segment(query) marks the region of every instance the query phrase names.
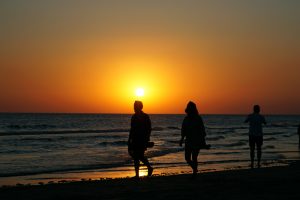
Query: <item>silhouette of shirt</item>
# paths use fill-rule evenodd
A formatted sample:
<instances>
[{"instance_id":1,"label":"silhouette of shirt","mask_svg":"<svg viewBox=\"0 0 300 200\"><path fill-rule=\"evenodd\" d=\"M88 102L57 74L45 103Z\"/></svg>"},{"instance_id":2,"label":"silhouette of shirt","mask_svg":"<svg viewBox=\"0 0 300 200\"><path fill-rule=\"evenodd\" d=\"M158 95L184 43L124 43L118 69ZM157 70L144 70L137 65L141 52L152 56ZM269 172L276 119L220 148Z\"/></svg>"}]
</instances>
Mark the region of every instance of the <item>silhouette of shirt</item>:
<instances>
[{"instance_id":1,"label":"silhouette of shirt","mask_svg":"<svg viewBox=\"0 0 300 200\"><path fill-rule=\"evenodd\" d=\"M181 134L186 137L185 143L186 147L194 148L198 149L199 148L204 144L205 144L205 135L206 137L205 128L203 122L203 121L200 115L196 115L194 116L186 116L183 121L182 126Z\"/></svg>"},{"instance_id":2,"label":"silhouette of shirt","mask_svg":"<svg viewBox=\"0 0 300 200\"><path fill-rule=\"evenodd\" d=\"M136 148L140 149L143 148L145 149L147 145L147 143L150 139L151 129L151 122L149 116L145 113L141 111L140 113L136 113L132 116L131 121L131 127L129 137L129 145L130 147L135 149Z\"/></svg>"},{"instance_id":3,"label":"silhouette of shirt","mask_svg":"<svg viewBox=\"0 0 300 200\"><path fill-rule=\"evenodd\" d=\"M263 122L265 125L266 123L264 116L261 115L257 113L255 113L248 115L248 116L245 121L245 122L249 122L250 126L249 127L249 135L254 136L263 136L262 126Z\"/></svg>"}]
</instances>

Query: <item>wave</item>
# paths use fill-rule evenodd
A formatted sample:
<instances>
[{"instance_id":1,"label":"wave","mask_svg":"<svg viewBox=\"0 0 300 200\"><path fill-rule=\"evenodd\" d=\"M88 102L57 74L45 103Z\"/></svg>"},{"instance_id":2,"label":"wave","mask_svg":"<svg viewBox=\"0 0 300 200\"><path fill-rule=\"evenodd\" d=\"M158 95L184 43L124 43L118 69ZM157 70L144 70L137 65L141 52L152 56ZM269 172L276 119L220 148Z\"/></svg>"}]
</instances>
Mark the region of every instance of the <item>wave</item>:
<instances>
[{"instance_id":1,"label":"wave","mask_svg":"<svg viewBox=\"0 0 300 200\"><path fill-rule=\"evenodd\" d=\"M6 173L0 172L0 177L4 177L23 176L31 175L44 174L56 173L65 172L71 172L85 170L90 170L101 169L112 168L117 167L124 166L130 162L128 160L127 162L123 162L110 164L99 164L80 166L70 166L62 168L46 169L38 169L40 170L35 169L35 171L26 171L14 172L10 172Z\"/></svg>"},{"instance_id":2,"label":"wave","mask_svg":"<svg viewBox=\"0 0 300 200\"><path fill-rule=\"evenodd\" d=\"M83 135L85 136L80 135L76 137L72 136L72 137L63 136L55 137L50 137L52 136L40 138L41 137L32 137L20 138L19 140L21 141L35 143L35 142L44 143L62 141L81 141L85 140L104 139L123 139L129 137L126 135L114 135L108 134L106 135Z\"/></svg>"},{"instance_id":3,"label":"wave","mask_svg":"<svg viewBox=\"0 0 300 200\"><path fill-rule=\"evenodd\" d=\"M294 123L284 122L279 122L277 123L272 123L268 126L271 127L279 127L283 128L294 127L298 127L298 124Z\"/></svg>"},{"instance_id":4,"label":"wave","mask_svg":"<svg viewBox=\"0 0 300 200\"><path fill-rule=\"evenodd\" d=\"M217 141L222 139L226 139L225 138L224 136L215 136L213 137L208 137L207 136L206 141ZM167 140L168 143L175 144L179 144L179 139L177 140Z\"/></svg>"},{"instance_id":5,"label":"wave","mask_svg":"<svg viewBox=\"0 0 300 200\"><path fill-rule=\"evenodd\" d=\"M166 128L176 130L182 130L178 127L169 126Z\"/></svg>"},{"instance_id":6,"label":"wave","mask_svg":"<svg viewBox=\"0 0 300 200\"><path fill-rule=\"evenodd\" d=\"M5 177L22 176L31 175L44 174L55 173L68 172L72 172L86 170L94 170L99 169L104 170L109 168L113 168L126 166L131 165L132 161L131 159L123 159L123 162L112 163L102 164L79 165L71 166L67 166L59 168L45 169L35 169L31 171L8 172L0 171L0 177ZM171 153L175 153L183 150L182 148L178 148L176 149L171 149L159 151L148 151L147 150L146 155L148 158L162 156ZM116 143L123 143L126 141L120 141Z\"/></svg>"},{"instance_id":7,"label":"wave","mask_svg":"<svg viewBox=\"0 0 300 200\"><path fill-rule=\"evenodd\" d=\"M263 149L275 149L275 146L273 145L266 145L268 146L263 146Z\"/></svg>"},{"instance_id":8,"label":"wave","mask_svg":"<svg viewBox=\"0 0 300 200\"><path fill-rule=\"evenodd\" d=\"M211 141L217 141L221 139L225 139L225 137L223 136L216 136L214 137L207 137L206 140Z\"/></svg>"},{"instance_id":9,"label":"wave","mask_svg":"<svg viewBox=\"0 0 300 200\"><path fill-rule=\"evenodd\" d=\"M242 129L248 129L248 126L240 126L226 127L214 127L206 126L206 129L215 130L227 130Z\"/></svg>"},{"instance_id":10,"label":"wave","mask_svg":"<svg viewBox=\"0 0 300 200\"><path fill-rule=\"evenodd\" d=\"M21 150L17 150L3 149L5 150L1 150L0 153L1 154L6 154L4 155L11 154L15 155L20 154L28 154L37 152L38 153L41 151L37 150L33 150L35 149L29 150L23 150L25 149Z\"/></svg>"},{"instance_id":11,"label":"wave","mask_svg":"<svg viewBox=\"0 0 300 200\"><path fill-rule=\"evenodd\" d=\"M166 127L152 127L152 131L162 131L166 129L177 130L182 130L178 127L174 126L168 126Z\"/></svg>"},{"instance_id":12,"label":"wave","mask_svg":"<svg viewBox=\"0 0 300 200\"><path fill-rule=\"evenodd\" d=\"M11 129L53 129L58 127L54 125L45 124L29 125L18 125L10 124L12 125L7 125L6 128Z\"/></svg>"},{"instance_id":13,"label":"wave","mask_svg":"<svg viewBox=\"0 0 300 200\"><path fill-rule=\"evenodd\" d=\"M282 135L282 137L286 137L287 139L287 137L291 137L291 135Z\"/></svg>"},{"instance_id":14,"label":"wave","mask_svg":"<svg viewBox=\"0 0 300 200\"><path fill-rule=\"evenodd\" d=\"M158 157L172 153L175 153L183 151L183 148L174 148L172 149L168 149L157 151L151 151L151 150L146 152L146 156L150 157L148 158L154 157Z\"/></svg>"},{"instance_id":15,"label":"wave","mask_svg":"<svg viewBox=\"0 0 300 200\"><path fill-rule=\"evenodd\" d=\"M19 140L22 140L20 141L32 142L36 141L43 142L51 142L55 140L54 138L23 138ZM64 139L63 137L62 139Z\"/></svg>"},{"instance_id":16,"label":"wave","mask_svg":"<svg viewBox=\"0 0 300 200\"><path fill-rule=\"evenodd\" d=\"M19 135L34 135L51 134L68 134L85 133L106 133L123 132L129 132L129 129L104 129L102 130L60 130L52 131L46 130L48 131L28 131L10 132L0 132L0 136L4 136Z\"/></svg>"},{"instance_id":17,"label":"wave","mask_svg":"<svg viewBox=\"0 0 300 200\"><path fill-rule=\"evenodd\" d=\"M264 138L264 141L271 141L278 140L276 138L272 137L268 138Z\"/></svg>"},{"instance_id":18,"label":"wave","mask_svg":"<svg viewBox=\"0 0 300 200\"><path fill-rule=\"evenodd\" d=\"M242 152L216 152L212 154L217 155L228 155L235 154L239 154Z\"/></svg>"},{"instance_id":19,"label":"wave","mask_svg":"<svg viewBox=\"0 0 300 200\"><path fill-rule=\"evenodd\" d=\"M110 170L112 171L117 170L113 168L132 166L132 159L123 159L123 162L100 164L91 164L83 165L63 166L55 168L47 169L46 168L40 169L36 168L32 168L32 170L26 170L15 172L5 172L5 170L0 171L0 177L8 177L21 176L32 175L45 174L62 173L66 173L70 172L74 173L82 171L91 170L104 170L102 171ZM234 163L249 162L249 159L232 159L228 158L230 159L212 160L204 161L200 160L199 165L211 164ZM147 151L146 155L150 158L153 157L162 156L171 153L176 153L184 150L182 148L176 148L172 149L167 149L160 151ZM166 167L171 166L175 166L186 165L185 161L181 162L174 162L153 162L154 167L164 166L167 165ZM224 154L237 154L241 152L218 152L213 154L219 155ZM276 160L280 163L280 159L285 159L285 156L280 155ZM282 151L285 152L299 152L297 151ZM274 154L274 152L264 152L266 153L270 153ZM275 153L279 153L279 151ZM119 170L121 169L116 169Z\"/></svg>"},{"instance_id":20,"label":"wave","mask_svg":"<svg viewBox=\"0 0 300 200\"><path fill-rule=\"evenodd\" d=\"M128 132L131 130L128 128L122 128L120 129L101 129L103 130L96 129L98 130L93 129L89 129L73 130L74 129L68 130L29 130L31 131L26 130L22 131L23 130L15 131L16 130L10 131L5 131L0 132L0 136L4 136L23 135L34 135L53 134L51 135L58 134L67 134L86 133L113 133ZM159 127L154 127L153 126L152 131L162 131L166 129L177 130L181 130L177 127L165 127L167 128ZM19 128L22 129L24 128Z\"/></svg>"},{"instance_id":21,"label":"wave","mask_svg":"<svg viewBox=\"0 0 300 200\"><path fill-rule=\"evenodd\" d=\"M103 142L99 143L99 145L104 146L126 146L127 145L127 141L116 141L112 142Z\"/></svg>"},{"instance_id":22,"label":"wave","mask_svg":"<svg viewBox=\"0 0 300 200\"><path fill-rule=\"evenodd\" d=\"M242 141L228 144L222 144L222 146L227 147L231 147L242 146L246 145L246 142L240 142Z\"/></svg>"},{"instance_id":23,"label":"wave","mask_svg":"<svg viewBox=\"0 0 300 200\"><path fill-rule=\"evenodd\" d=\"M247 159L227 159L229 160L224 159L226 160L221 160L205 161L198 161L198 164L202 165L209 164L217 164L230 163L234 163L249 162L249 160ZM156 162L155 165L157 166L167 166L165 165L174 166L183 166L181 165L185 166L187 165L186 162L161 162L163 163ZM161 167L157 167L159 168Z\"/></svg>"},{"instance_id":24,"label":"wave","mask_svg":"<svg viewBox=\"0 0 300 200\"><path fill-rule=\"evenodd\" d=\"M268 133L264 133L264 135L279 135L287 133L285 132L266 132Z\"/></svg>"},{"instance_id":25,"label":"wave","mask_svg":"<svg viewBox=\"0 0 300 200\"><path fill-rule=\"evenodd\" d=\"M34 169L34 171L30 171L8 172L6 173L0 172L0 177L8 177L21 176L25 176L43 174L48 174L70 172L74 173L87 170L102 170L104 171L113 168L125 167L131 165L132 161L131 160L127 160L127 161L117 163L103 164L78 165L72 166L68 166L60 168L46 169ZM198 163L202 165L205 164L215 164L230 163L234 163L247 162L250 160L246 159L231 159L233 160L227 159L229 160L223 160L205 161L201 161ZM155 166L166 165L173 166L186 165L186 163L184 162L167 162L161 163L157 162L152 164ZM147 155L147 156L151 157L157 153L153 152ZM174 150L174 152L178 152L180 150Z\"/></svg>"},{"instance_id":26,"label":"wave","mask_svg":"<svg viewBox=\"0 0 300 200\"><path fill-rule=\"evenodd\" d=\"M161 131L165 129L162 127L152 127L152 131Z\"/></svg>"},{"instance_id":27,"label":"wave","mask_svg":"<svg viewBox=\"0 0 300 200\"><path fill-rule=\"evenodd\" d=\"M179 140L169 140L166 142L173 144L179 144Z\"/></svg>"}]
</instances>

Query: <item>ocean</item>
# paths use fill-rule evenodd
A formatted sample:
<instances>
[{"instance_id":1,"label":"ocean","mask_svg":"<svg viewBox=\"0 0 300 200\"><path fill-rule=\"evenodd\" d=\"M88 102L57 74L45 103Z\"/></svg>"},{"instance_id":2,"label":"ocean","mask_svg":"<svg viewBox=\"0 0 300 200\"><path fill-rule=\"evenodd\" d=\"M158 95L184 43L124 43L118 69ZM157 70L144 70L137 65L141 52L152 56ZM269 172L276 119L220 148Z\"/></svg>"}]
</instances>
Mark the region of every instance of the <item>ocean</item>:
<instances>
[{"instance_id":1,"label":"ocean","mask_svg":"<svg viewBox=\"0 0 300 200\"><path fill-rule=\"evenodd\" d=\"M38 181L53 180L57 181L68 180L108 178L134 176L132 161L127 152L127 142L131 115L125 114L7 114L1 113L0 118L0 185L12 183L28 183ZM207 133L207 142L213 146L210 150L201 150L198 158L200 172L238 168L249 167L248 124L244 123L246 115L202 115ZM177 173L184 173L190 171L184 159L183 148L179 146L181 124L185 115L175 115L151 114L152 128L151 140L155 143L154 147L148 149L146 154L155 169L154 173L158 174ZM266 115L267 124L264 128L264 140L262 160L262 168L270 165L283 164L300 158L297 129L300 119L300 115Z\"/></svg>"}]
</instances>

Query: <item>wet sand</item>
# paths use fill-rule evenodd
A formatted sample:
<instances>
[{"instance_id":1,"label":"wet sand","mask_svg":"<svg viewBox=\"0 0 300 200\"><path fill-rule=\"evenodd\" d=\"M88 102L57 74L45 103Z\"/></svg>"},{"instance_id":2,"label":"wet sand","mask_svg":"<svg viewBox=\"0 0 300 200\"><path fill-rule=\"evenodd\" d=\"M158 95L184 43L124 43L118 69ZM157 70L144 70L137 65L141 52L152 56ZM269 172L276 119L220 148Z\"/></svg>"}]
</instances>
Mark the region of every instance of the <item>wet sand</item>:
<instances>
[{"instance_id":1,"label":"wet sand","mask_svg":"<svg viewBox=\"0 0 300 200\"><path fill-rule=\"evenodd\" d=\"M283 167L276 167L256 169L248 169L225 171L216 172L200 173L196 179L193 179L190 174L186 174L167 176L156 176L148 178L142 178L138 180L130 178L93 181L85 181L65 183L29 186L7 187L0 188L0 199L66 199L160 199L170 200L183 199L261 199L300 199L300 192L299 188L300 182L300 162L295 162L290 165Z\"/></svg>"}]
</instances>

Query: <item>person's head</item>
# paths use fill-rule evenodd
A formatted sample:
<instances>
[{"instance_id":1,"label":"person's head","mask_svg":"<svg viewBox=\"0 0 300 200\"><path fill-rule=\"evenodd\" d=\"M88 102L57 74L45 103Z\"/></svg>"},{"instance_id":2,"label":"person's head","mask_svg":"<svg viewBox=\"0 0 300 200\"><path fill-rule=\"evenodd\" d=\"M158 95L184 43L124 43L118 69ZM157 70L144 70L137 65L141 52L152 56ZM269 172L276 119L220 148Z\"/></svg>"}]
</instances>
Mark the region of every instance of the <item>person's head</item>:
<instances>
[{"instance_id":1,"label":"person's head","mask_svg":"<svg viewBox=\"0 0 300 200\"><path fill-rule=\"evenodd\" d=\"M195 103L191 101L190 102L189 101L185 110L186 114L190 116L197 115L198 115L198 111Z\"/></svg>"},{"instance_id":2,"label":"person's head","mask_svg":"<svg viewBox=\"0 0 300 200\"><path fill-rule=\"evenodd\" d=\"M254 105L253 108L253 112L256 113L260 113L260 106L258 105Z\"/></svg>"},{"instance_id":3,"label":"person's head","mask_svg":"<svg viewBox=\"0 0 300 200\"><path fill-rule=\"evenodd\" d=\"M135 101L134 104L134 111L137 113L142 111L143 107L143 103L140 101Z\"/></svg>"}]
</instances>

